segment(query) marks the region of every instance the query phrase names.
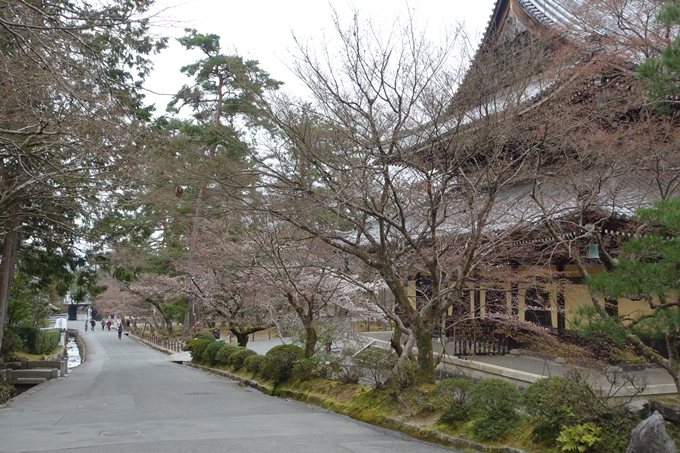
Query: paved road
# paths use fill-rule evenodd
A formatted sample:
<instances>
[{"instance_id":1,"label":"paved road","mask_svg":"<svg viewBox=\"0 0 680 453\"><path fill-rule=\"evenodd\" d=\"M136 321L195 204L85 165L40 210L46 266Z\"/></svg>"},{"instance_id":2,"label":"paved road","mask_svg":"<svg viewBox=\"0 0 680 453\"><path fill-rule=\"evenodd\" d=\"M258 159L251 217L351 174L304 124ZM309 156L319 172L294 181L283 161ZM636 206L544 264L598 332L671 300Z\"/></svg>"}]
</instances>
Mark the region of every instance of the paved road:
<instances>
[{"instance_id":1,"label":"paved road","mask_svg":"<svg viewBox=\"0 0 680 453\"><path fill-rule=\"evenodd\" d=\"M82 334L88 350L87 360L67 377L41 385L0 407L0 452L33 452L66 451L107 453L124 451L149 453L198 452L329 452L393 453L400 452L429 453L456 451L444 447L423 443L393 432L379 429L301 403L270 397L250 389L245 389L230 380L170 362L168 356L147 347L128 337L118 340L115 331L94 330Z\"/></svg>"}]
</instances>

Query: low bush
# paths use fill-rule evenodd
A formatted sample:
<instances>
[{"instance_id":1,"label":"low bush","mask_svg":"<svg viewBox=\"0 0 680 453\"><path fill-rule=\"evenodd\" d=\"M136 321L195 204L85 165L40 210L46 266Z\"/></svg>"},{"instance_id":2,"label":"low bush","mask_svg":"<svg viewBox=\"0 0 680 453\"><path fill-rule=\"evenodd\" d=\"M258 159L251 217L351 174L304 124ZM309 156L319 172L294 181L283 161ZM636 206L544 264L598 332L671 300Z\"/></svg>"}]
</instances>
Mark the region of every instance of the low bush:
<instances>
[{"instance_id":1,"label":"low bush","mask_svg":"<svg viewBox=\"0 0 680 453\"><path fill-rule=\"evenodd\" d=\"M434 410L443 409L443 413L440 419L441 422L452 425L461 422L469 420L473 413L473 408L471 404L471 398L470 391L473 385L472 381L462 378L449 378L438 381L432 393L434 401L427 404Z\"/></svg>"},{"instance_id":2,"label":"low bush","mask_svg":"<svg viewBox=\"0 0 680 453\"><path fill-rule=\"evenodd\" d=\"M602 430L593 422L587 422L587 423L568 426L563 427L559 434L557 441L561 446L561 451L574 452L586 452L596 444L602 440L601 435Z\"/></svg>"},{"instance_id":3,"label":"low bush","mask_svg":"<svg viewBox=\"0 0 680 453\"><path fill-rule=\"evenodd\" d=\"M59 344L61 337L61 332L59 329L43 330L35 327L23 326L13 328L15 333L20 337L26 352L33 354L47 354L53 351Z\"/></svg>"},{"instance_id":4,"label":"low bush","mask_svg":"<svg viewBox=\"0 0 680 453\"><path fill-rule=\"evenodd\" d=\"M378 348L373 348L369 347L360 352L351 359L357 367L363 378L371 381L374 388L379 389L383 387L387 379L390 375L393 369L397 365L398 357L392 351Z\"/></svg>"},{"instance_id":5,"label":"low bush","mask_svg":"<svg viewBox=\"0 0 680 453\"><path fill-rule=\"evenodd\" d=\"M472 432L476 439L483 441L493 440L497 439L504 433L512 431L517 425L517 417L504 414L489 413L484 417L476 421L472 428Z\"/></svg>"},{"instance_id":6,"label":"low bush","mask_svg":"<svg viewBox=\"0 0 680 453\"><path fill-rule=\"evenodd\" d=\"M257 353L250 349L243 348L235 352L230 355L228 359L228 365L230 365L234 371L239 370L243 365L246 358L252 356L257 355Z\"/></svg>"},{"instance_id":7,"label":"low bush","mask_svg":"<svg viewBox=\"0 0 680 453\"><path fill-rule=\"evenodd\" d=\"M481 412L482 418L475 423L472 430L475 437L481 440L489 440L496 439L502 434L511 430L516 426L518 418L515 410L520 404L521 395L518 389L505 380L495 378L480 381L473 385L470 391L470 402L475 409Z\"/></svg>"},{"instance_id":8,"label":"low bush","mask_svg":"<svg viewBox=\"0 0 680 453\"><path fill-rule=\"evenodd\" d=\"M215 340L199 339L195 339L190 341L189 341L185 347L185 349L191 353L193 363L201 363L203 353L207 347L211 344L218 344Z\"/></svg>"},{"instance_id":9,"label":"low bush","mask_svg":"<svg viewBox=\"0 0 680 453\"><path fill-rule=\"evenodd\" d=\"M205 332L201 331L202 332L198 332L193 335L192 339L199 339L215 341L215 338L213 334L209 332Z\"/></svg>"},{"instance_id":10,"label":"low bush","mask_svg":"<svg viewBox=\"0 0 680 453\"><path fill-rule=\"evenodd\" d=\"M308 381L318 376L317 367L317 360L314 358L305 358L303 357L295 363L292 369L291 378L298 381Z\"/></svg>"},{"instance_id":11,"label":"low bush","mask_svg":"<svg viewBox=\"0 0 680 453\"><path fill-rule=\"evenodd\" d=\"M215 365L216 361L216 354L219 352L223 345L218 342L214 341L207 345L207 346L203 352L201 358L203 363L209 366Z\"/></svg>"},{"instance_id":12,"label":"low bush","mask_svg":"<svg viewBox=\"0 0 680 453\"><path fill-rule=\"evenodd\" d=\"M0 350L0 356L9 356L13 353L24 349L24 345L23 341L19 335L11 328L7 328L5 331L2 344L2 348Z\"/></svg>"},{"instance_id":13,"label":"low bush","mask_svg":"<svg viewBox=\"0 0 680 453\"><path fill-rule=\"evenodd\" d=\"M267 352L264 359L259 366L259 373L266 378L274 380L277 383L282 383L289 379L295 362L304 357L304 351L298 346L289 344L287 345L280 345L273 348Z\"/></svg>"},{"instance_id":14,"label":"low bush","mask_svg":"<svg viewBox=\"0 0 680 453\"><path fill-rule=\"evenodd\" d=\"M230 356L239 350L243 349L236 345L227 343L222 345L220 349L217 353L215 357L215 363L224 366L228 365L228 361Z\"/></svg>"},{"instance_id":15,"label":"low bush","mask_svg":"<svg viewBox=\"0 0 680 453\"><path fill-rule=\"evenodd\" d=\"M595 409L600 406L596 396L589 384L567 377L549 377L535 382L526 389L523 395L523 402L528 414L538 419L539 423L533 431L534 440L550 445L554 445L563 425L570 423L577 423L590 417Z\"/></svg>"},{"instance_id":16,"label":"low bush","mask_svg":"<svg viewBox=\"0 0 680 453\"><path fill-rule=\"evenodd\" d=\"M257 374L260 365L264 358L264 355L252 355L247 357L244 361L243 367L249 372L254 373L252 374Z\"/></svg>"}]
</instances>

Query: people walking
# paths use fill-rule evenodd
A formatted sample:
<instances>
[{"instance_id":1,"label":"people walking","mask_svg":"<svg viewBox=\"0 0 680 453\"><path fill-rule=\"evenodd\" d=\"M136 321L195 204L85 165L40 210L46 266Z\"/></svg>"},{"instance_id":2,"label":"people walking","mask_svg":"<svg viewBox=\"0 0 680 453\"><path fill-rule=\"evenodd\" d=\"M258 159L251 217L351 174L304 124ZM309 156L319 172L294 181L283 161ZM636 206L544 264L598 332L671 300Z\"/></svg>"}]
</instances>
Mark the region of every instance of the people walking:
<instances>
[{"instance_id":1,"label":"people walking","mask_svg":"<svg viewBox=\"0 0 680 453\"><path fill-rule=\"evenodd\" d=\"M117 331L118 329L118 339L121 340L123 330L123 326L122 323L119 323L118 326Z\"/></svg>"},{"instance_id":2,"label":"people walking","mask_svg":"<svg viewBox=\"0 0 680 453\"><path fill-rule=\"evenodd\" d=\"M104 320L102 320L101 323L102 330L103 332L105 328L105 324L106 324Z\"/></svg>"},{"instance_id":3,"label":"people walking","mask_svg":"<svg viewBox=\"0 0 680 453\"><path fill-rule=\"evenodd\" d=\"M91 319L90 322L91 330L94 331L95 329L96 321L93 319Z\"/></svg>"},{"instance_id":4,"label":"people walking","mask_svg":"<svg viewBox=\"0 0 680 453\"><path fill-rule=\"evenodd\" d=\"M108 332L109 330L110 332L111 326L112 324L110 320L107 320L106 324Z\"/></svg>"}]
</instances>

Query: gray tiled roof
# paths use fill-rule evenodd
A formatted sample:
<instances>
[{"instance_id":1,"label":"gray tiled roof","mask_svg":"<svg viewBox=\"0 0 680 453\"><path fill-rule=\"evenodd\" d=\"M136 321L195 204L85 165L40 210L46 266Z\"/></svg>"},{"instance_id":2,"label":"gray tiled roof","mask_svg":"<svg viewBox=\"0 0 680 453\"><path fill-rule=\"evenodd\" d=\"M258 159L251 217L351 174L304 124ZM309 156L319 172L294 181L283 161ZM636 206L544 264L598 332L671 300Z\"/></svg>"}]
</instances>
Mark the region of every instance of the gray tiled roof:
<instances>
[{"instance_id":1,"label":"gray tiled roof","mask_svg":"<svg viewBox=\"0 0 680 453\"><path fill-rule=\"evenodd\" d=\"M538 22L543 24L548 27L558 25L567 26L571 23L577 21L573 14L576 9L583 4L583 0L516 0L517 2L528 15ZM509 8L510 0L498 0L488 23L485 35L485 41L489 38L491 33L499 27L504 19L505 13Z\"/></svg>"},{"instance_id":2,"label":"gray tiled roof","mask_svg":"<svg viewBox=\"0 0 680 453\"><path fill-rule=\"evenodd\" d=\"M528 14L538 21L547 25L558 23L565 24L573 21L573 16L571 12L581 4L581 0L518 0L518 2Z\"/></svg>"}]
</instances>

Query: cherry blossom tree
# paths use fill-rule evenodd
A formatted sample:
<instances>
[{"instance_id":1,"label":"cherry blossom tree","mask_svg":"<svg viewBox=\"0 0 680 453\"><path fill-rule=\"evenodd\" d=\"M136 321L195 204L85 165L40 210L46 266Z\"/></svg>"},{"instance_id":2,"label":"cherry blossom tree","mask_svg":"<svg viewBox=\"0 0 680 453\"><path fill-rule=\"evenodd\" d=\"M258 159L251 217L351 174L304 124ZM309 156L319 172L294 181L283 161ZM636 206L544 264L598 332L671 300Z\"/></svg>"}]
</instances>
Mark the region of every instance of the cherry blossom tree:
<instances>
[{"instance_id":1,"label":"cherry blossom tree","mask_svg":"<svg viewBox=\"0 0 680 453\"><path fill-rule=\"evenodd\" d=\"M326 244L316 238L300 235L298 231L286 224L270 219L266 228L255 228L248 234L258 249L257 267L263 282L281 295L295 313L305 332L305 356L310 357L314 354L318 339L318 326L330 317L343 318L350 322L360 319L383 319L382 311L371 300L369 287L357 283L360 279L350 272L341 256Z\"/></svg>"},{"instance_id":2,"label":"cherry blossom tree","mask_svg":"<svg viewBox=\"0 0 680 453\"><path fill-rule=\"evenodd\" d=\"M381 278L389 288L397 308L389 316L397 325L393 345L402 358L408 358L416 346L420 380L434 383L436 362L431 338L452 306L464 306L463 293L477 266L520 228L525 220L523 212L514 208L514 198L500 199L502 191L525 176L524 168L542 138L541 128L531 129L515 114L522 104L544 86L539 81L527 82L537 72L536 59L543 55L537 51L520 64L523 76L497 78L499 66L477 70L463 81L468 60L455 62L452 56L462 49L453 40L443 46L433 46L414 30L411 22L397 24L385 35L368 21L362 22L357 16L346 26L336 17L337 54L332 44L317 49L300 41L296 71L315 96L313 103L282 97L271 99L265 106L278 133L270 143L266 159L258 158L264 186L259 199L251 195L243 201L259 212L264 210L309 236L354 259ZM408 282L418 275L430 278L428 296L415 303ZM470 87L465 94L456 94L461 85Z\"/></svg>"}]
</instances>

